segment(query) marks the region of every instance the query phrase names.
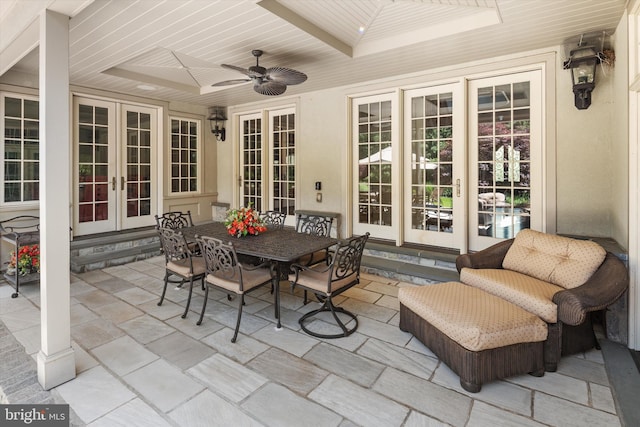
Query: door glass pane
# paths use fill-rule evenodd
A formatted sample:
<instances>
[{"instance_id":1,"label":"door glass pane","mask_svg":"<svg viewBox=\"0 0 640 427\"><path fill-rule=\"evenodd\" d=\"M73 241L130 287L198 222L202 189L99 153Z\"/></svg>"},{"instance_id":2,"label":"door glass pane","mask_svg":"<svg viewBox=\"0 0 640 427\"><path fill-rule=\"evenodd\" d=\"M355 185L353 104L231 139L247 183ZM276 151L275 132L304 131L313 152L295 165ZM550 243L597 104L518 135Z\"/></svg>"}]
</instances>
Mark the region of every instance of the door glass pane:
<instances>
[{"instance_id":1,"label":"door glass pane","mask_svg":"<svg viewBox=\"0 0 640 427\"><path fill-rule=\"evenodd\" d=\"M512 238L522 229L530 227L530 194L531 190L530 169L530 112L529 81L509 84L483 87L478 90L478 153L478 180L477 184L478 196L478 235L499 238Z\"/></svg>"},{"instance_id":2,"label":"door glass pane","mask_svg":"<svg viewBox=\"0 0 640 427\"><path fill-rule=\"evenodd\" d=\"M140 191L141 188L145 189L150 188L151 184L148 177L142 177L139 173L141 166L151 167L151 157L150 148L146 147L140 147L140 141L148 139L148 130L150 127L150 115L148 114L129 110L127 113L127 126L126 133L127 137L126 158L127 183L126 188L126 214L128 218L149 215L149 210L146 206L150 206L151 198L150 191Z\"/></svg>"},{"instance_id":3,"label":"door glass pane","mask_svg":"<svg viewBox=\"0 0 640 427\"><path fill-rule=\"evenodd\" d=\"M108 210L105 203L108 195L108 178L107 173L109 161L108 141L109 137L108 118L107 109L93 106L79 104L79 111L78 140L78 184L79 222L88 222L108 220ZM87 184L94 182L100 185Z\"/></svg>"},{"instance_id":4,"label":"door glass pane","mask_svg":"<svg viewBox=\"0 0 640 427\"><path fill-rule=\"evenodd\" d=\"M411 228L443 233L453 233L453 193L452 188L453 166L453 96L451 92L413 97L411 115L414 119L412 125L411 156Z\"/></svg>"},{"instance_id":5,"label":"door glass pane","mask_svg":"<svg viewBox=\"0 0 640 427\"><path fill-rule=\"evenodd\" d=\"M261 164L262 160L261 153L261 129L262 127L260 118L254 118L243 120L242 151L242 156L245 160L243 169L244 173L243 180L244 183L243 188L244 189L241 202L243 206L250 206L259 211L263 210L262 203L261 180Z\"/></svg>"},{"instance_id":6,"label":"door glass pane","mask_svg":"<svg viewBox=\"0 0 640 427\"><path fill-rule=\"evenodd\" d=\"M271 136L273 143L273 158L272 197L272 201L273 209L294 216L295 206L295 114L279 114L273 113L271 120L272 124ZM281 188L286 190L280 191Z\"/></svg>"},{"instance_id":7,"label":"door glass pane","mask_svg":"<svg viewBox=\"0 0 640 427\"><path fill-rule=\"evenodd\" d=\"M359 195L359 222L365 224L371 224L387 226L392 226L392 202L391 179L393 166L392 161L392 143L391 101L382 101L359 105L359 133L358 138L359 168L359 179L358 183ZM390 185L378 185L384 183Z\"/></svg>"}]
</instances>

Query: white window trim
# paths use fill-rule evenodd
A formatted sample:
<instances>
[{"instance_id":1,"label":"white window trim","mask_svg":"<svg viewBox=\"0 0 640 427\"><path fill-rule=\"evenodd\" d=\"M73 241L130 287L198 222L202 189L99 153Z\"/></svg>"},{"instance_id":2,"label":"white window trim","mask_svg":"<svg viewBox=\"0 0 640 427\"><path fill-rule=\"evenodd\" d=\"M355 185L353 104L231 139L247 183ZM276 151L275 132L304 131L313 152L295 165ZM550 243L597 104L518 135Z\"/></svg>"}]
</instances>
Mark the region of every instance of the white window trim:
<instances>
[{"instance_id":1,"label":"white window trim","mask_svg":"<svg viewBox=\"0 0 640 427\"><path fill-rule=\"evenodd\" d=\"M202 165L203 159L203 124L201 118L190 117L186 115L170 114L168 121L168 135L166 147L167 164L165 172L168 197L174 197L194 195L203 193L203 171L204 169ZM173 164L171 156L172 144L172 120L195 122L197 128L196 132L197 142L197 157L196 161L197 173L197 191L182 191L174 192L172 189L172 175L171 171Z\"/></svg>"},{"instance_id":2,"label":"white window trim","mask_svg":"<svg viewBox=\"0 0 640 427\"><path fill-rule=\"evenodd\" d=\"M35 200L15 202L4 202L4 193L5 151L5 97L16 98L24 100L39 101L39 97L37 96L13 92L3 91L0 94L0 134L2 138L2 142L0 145L0 172L2 179L2 184L0 187L0 210L25 210L39 208L40 202L39 200ZM40 147L41 141L41 136L39 135L38 141ZM40 124L40 119L38 121Z\"/></svg>"}]
</instances>

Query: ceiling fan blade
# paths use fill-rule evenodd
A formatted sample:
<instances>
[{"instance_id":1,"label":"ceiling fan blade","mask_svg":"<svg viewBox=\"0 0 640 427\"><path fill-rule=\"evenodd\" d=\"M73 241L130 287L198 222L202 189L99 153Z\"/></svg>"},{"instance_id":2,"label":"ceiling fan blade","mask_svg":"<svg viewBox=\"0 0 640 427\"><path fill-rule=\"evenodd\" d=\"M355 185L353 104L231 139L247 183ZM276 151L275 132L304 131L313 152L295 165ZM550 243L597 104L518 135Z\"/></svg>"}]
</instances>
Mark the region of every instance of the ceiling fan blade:
<instances>
[{"instance_id":1,"label":"ceiling fan blade","mask_svg":"<svg viewBox=\"0 0 640 427\"><path fill-rule=\"evenodd\" d=\"M302 83L307 80L307 75L303 73L296 70L291 69L282 67L273 67L266 70L265 78L276 82L282 83L286 85L294 85Z\"/></svg>"},{"instance_id":2,"label":"ceiling fan blade","mask_svg":"<svg viewBox=\"0 0 640 427\"><path fill-rule=\"evenodd\" d=\"M260 71L261 70L257 70L252 67L249 69L227 64L221 64L221 67L237 71L248 76L249 77L261 77L264 75L258 71Z\"/></svg>"},{"instance_id":3,"label":"ceiling fan blade","mask_svg":"<svg viewBox=\"0 0 640 427\"><path fill-rule=\"evenodd\" d=\"M249 82L252 80L248 78L246 79L238 79L223 81L215 83L210 86L212 86L216 87L217 86L227 86L240 84Z\"/></svg>"},{"instance_id":4,"label":"ceiling fan blade","mask_svg":"<svg viewBox=\"0 0 640 427\"><path fill-rule=\"evenodd\" d=\"M254 90L258 93L264 95L275 96L283 94L286 90L287 86L282 83L274 81L265 81L261 83L257 82L254 85Z\"/></svg>"}]
</instances>

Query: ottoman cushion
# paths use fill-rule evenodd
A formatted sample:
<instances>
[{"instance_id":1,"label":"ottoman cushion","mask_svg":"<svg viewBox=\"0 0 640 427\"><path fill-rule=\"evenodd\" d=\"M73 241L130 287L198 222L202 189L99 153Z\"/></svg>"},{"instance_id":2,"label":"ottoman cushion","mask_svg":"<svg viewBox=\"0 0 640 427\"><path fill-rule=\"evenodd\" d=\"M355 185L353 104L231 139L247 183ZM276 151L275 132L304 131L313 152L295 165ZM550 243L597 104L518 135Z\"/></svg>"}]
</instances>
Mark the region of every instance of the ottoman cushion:
<instances>
[{"instance_id":1,"label":"ottoman cushion","mask_svg":"<svg viewBox=\"0 0 640 427\"><path fill-rule=\"evenodd\" d=\"M479 351L508 346L514 344L545 341L547 337L547 324L538 317L498 297L489 294L479 289L456 282L447 282L434 285L404 287L399 290L399 302L432 325L461 346L471 351Z\"/></svg>"}]
</instances>

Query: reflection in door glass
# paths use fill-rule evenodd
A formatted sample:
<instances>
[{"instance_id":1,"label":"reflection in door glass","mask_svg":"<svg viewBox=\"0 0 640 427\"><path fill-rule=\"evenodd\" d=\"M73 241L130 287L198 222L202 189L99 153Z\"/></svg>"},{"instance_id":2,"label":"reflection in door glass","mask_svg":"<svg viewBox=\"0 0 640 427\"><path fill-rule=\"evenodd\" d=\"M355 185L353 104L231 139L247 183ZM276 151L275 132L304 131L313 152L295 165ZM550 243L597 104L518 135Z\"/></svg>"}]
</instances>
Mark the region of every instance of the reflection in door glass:
<instances>
[{"instance_id":1,"label":"reflection in door glass","mask_svg":"<svg viewBox=\"0 0 640 427\"><path fill-rule=\"evenodd\" d=\"M485 87L478 89L478 127L477 132L478 148L478 235L499 238L512 238L522 229L530 227L530 196L531 192L530 173L530 103L529 82L516 83Z\"/></svg>"}]
</instances>

